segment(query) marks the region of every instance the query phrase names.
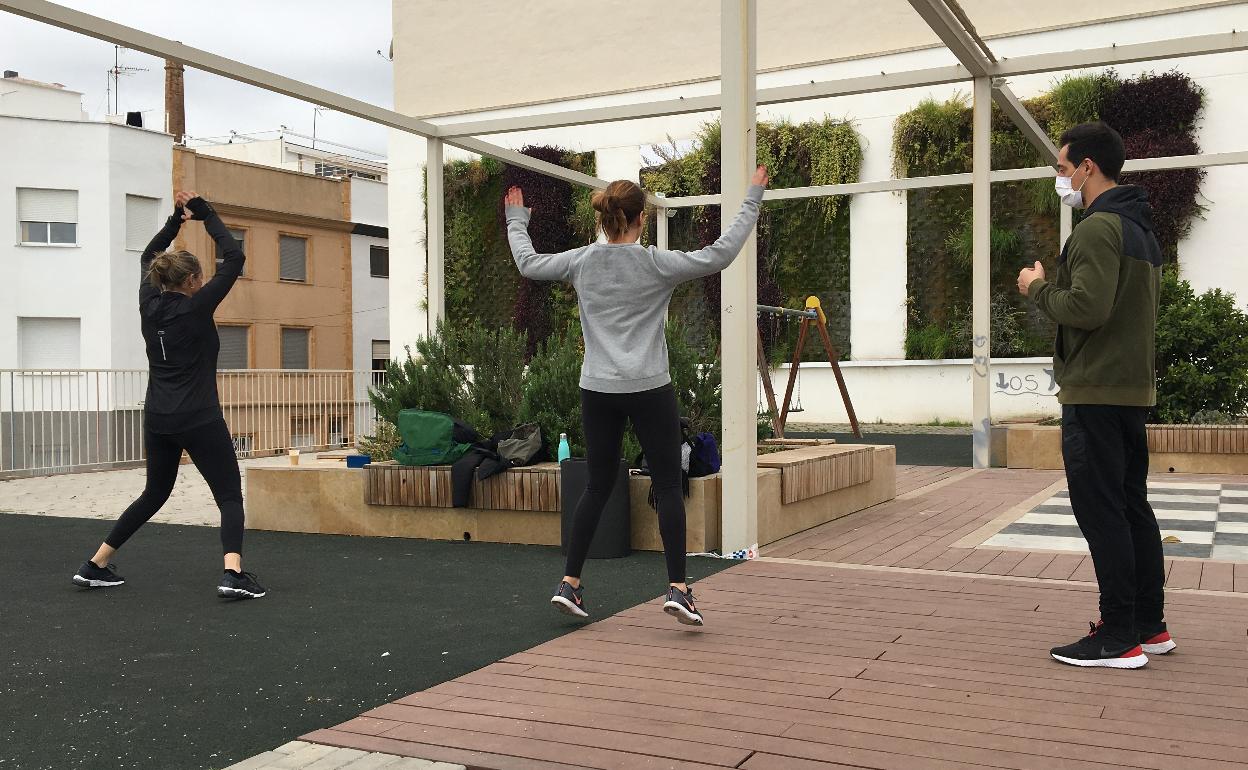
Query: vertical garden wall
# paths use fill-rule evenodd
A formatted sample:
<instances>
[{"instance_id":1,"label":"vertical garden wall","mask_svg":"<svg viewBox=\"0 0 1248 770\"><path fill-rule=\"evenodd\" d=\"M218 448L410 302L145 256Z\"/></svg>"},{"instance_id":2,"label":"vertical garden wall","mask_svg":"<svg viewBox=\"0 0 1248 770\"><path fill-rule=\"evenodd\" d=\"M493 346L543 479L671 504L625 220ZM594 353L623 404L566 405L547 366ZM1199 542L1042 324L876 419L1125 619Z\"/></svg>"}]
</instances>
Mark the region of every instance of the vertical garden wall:
<instances>
[{"instance_id":1,"label":"vertical garden wall","mask_svg":"<svg viewBox=\"0 0 1248 770\"><path fill-rule=\"evenodd\" d=\"M971 192L969 187L920 190L908 195L908 305L907 357L913 359L970 357L971 330ZM1101 74L1070 76L1056 82L1050 92L1026 102L1029 111L1055 140L1069 127L1101 118L1123 134L1128 159L1199 153L1194 131L1203 106L1203 91L1188 77L1178 72L1147 74L1126 81L1110 70ZM992 353L995 357L1050 355L1054 328L1014 288L1019 269L1039 260L1052 272L1059 249L1059 203L1050 179L993 184L991 241ZM971 108L963 96L941 103L928 100L897 119L894 136L894 172L899 178L971 171ZM1169 264L1177 259L1177 244L1190 230L1193 219L1201 213L1198 194L1204 171L1197 169L1126 174L1121 182L1145 187L1153 203L1158 237ZM1043 161L1012 123L993 105L992 167L999 170L1043 165Z\"/></svg>"},{"instance_id":2,"label":"vertical garden wall","mask_svg":"<svg viewBox=\"0 0 1248 770\"><path fill-rule=\"evenodd\" d=\"M844 357L850 355L849 238L849 198L844 196L764 203L758 227L758 301L762 304L800 308L809 294L821 297L834 342ZM862 159L861 140L850 122L826 119L801 123L759 123L757 129L757 159L769 168L772 189L858 182ZM683 154L657 147L664 162L641 171L643 186L671 197L717 193L720 189L720 124L707 123L696 138L693 150ZM672 313L687 325L717 336L719 313L719 275L681 286L673 298ZM669 221L669 247L689 251L713 242L721 232L721 212L717 205L678 210ZM797 335L796 324L767 320L761 322L768 358L773 362L790 359ZM818 344L807 344L804 360L818 360L826 356Z\"/></svg>"}]
</instances>

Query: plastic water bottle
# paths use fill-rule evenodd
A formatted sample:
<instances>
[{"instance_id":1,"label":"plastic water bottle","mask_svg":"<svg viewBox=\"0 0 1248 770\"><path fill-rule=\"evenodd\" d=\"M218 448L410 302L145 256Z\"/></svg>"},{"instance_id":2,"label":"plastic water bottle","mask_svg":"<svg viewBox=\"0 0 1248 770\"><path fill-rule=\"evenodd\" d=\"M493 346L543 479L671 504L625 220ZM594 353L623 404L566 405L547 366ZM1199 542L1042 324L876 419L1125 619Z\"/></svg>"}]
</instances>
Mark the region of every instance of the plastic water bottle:
<instances>
[{"instance_id":1,"label":"plastic water bottle","mask_svg":"<svg viewBox=\"0 0 1248 770\"><path fill-rule=\"evenodd\" d=\"M557 457L559 462L569 459L571 455L570 451L570 447L566 433L561 433L558 449Z\"/></svg>"}]
</instances>

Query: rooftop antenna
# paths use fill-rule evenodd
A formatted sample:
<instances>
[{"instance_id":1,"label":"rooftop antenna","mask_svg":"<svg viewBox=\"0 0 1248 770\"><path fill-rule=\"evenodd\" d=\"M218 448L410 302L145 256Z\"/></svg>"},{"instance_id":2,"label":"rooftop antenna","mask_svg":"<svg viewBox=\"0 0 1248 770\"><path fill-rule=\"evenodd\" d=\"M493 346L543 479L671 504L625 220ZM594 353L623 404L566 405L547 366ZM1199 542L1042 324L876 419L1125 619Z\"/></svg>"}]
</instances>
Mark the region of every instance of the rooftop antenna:
<instances>
[{"instance_id":1,"label":"rooftop antenna","mask_svg":"<svg viewBox=\"0 0 1248 770\"><path fill-rule=\"evenodd\" d=\"M121 77L131 75L138 72L148 71L147 68L124 66L120 64L120 52L124 47L115 44L115 59L113 67L108 70L108 83L107 94L115 100L111 114L120 114L120 91L119 86Z\"/></svg>"}]
</instances>

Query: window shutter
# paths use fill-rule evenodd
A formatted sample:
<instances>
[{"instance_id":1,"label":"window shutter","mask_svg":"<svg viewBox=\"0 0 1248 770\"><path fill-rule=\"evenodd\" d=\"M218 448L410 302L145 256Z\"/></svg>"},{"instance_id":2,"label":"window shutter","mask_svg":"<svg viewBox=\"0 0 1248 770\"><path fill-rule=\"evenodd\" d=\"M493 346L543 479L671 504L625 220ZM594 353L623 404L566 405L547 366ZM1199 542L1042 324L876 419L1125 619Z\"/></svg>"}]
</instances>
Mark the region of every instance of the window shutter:
<instances>
[{"instance_id":1,"label":"window shutter","mask_svg":"<svg viewBox=\"0 0 1248 770\"><path fill-rule=\"evenodd\" d=\"M217 330L220 341L220 350L218 356L217 369L221 370L242 369L248 368L248 327L242 326L219 326Z\"/></svg>"},{"instance_id":2,"label":"window shutter","mask_svg":"<svg viewBox=\"0 0 1248 770\"><path fill-rule=\"evenodd\" d=\"M375 360L390 360L390 349L388 340L372 340L371 346L372 350L371 358Z\"/></svg>"},{"instance_id":3,"label":"window shutter","mask_svg":"<svg viewBox=\"0 0 1248 770\"><path fill-rule=\"evenodd\" d=\"M158 207L159 200L152 198L127 194L126 199L126 250L142 251L155 233Z\"/></svg>"},{"instance_id":4,"label":"window shutter","mask_svg":"<svg viewBox=\"0 0 1248 770\"><path fill-rule=\"evenodd\" d=\"M287 280L306 282L307 276L306 254L307 250L307 239L298 237L286 236L280 236L279 241L280 265L280 279Z\"/></svg>"},{"instance_id":5,"label":"window shutter","mask_svg":"<svg viewBox=\"0 0 1248 770\"><path fill-rule=\"evenodd\" d=\"M69 190L34 188L18 188L18 205L19 221L78 223L78 190Z\"/></svg>"},{"instance_id":6,"label":"window shutter","mask_svg":"<svg viewBox=\"0 0 1248 770\"><path fill-rule=\"evenodd\" d=\"M240 250L246 251L245 242L245 231L232 228L228 228L228 232L235 240ZM224 251L218 244L216 247L216 265L218 268L223 264L224 258ZM240 275L245 274L246 271L244 266L244 271Z\"/></svg>"},{"instance_id":7,"label":"window shutter","mask_svg":"<svg viewBox=\"0 0 1248 770\"><path fill-rule=\"evenodd\" d=\"M19 318L20 367L26 369L77 369L81 363L80 318Z\"/></svg>"},{"instance_id":8,"label":"window shutter","mask_svg":"<svg viewBox=\"0 0 1248 770\"><path fill-rule=\"evenodd\" d=\"M296 369L305 370L309 368L309 330L304 329L282 328L282 341L281 360L283 369Z\"/></svg>"},{"instance_id":9,"label":"window shutter","mask_svg":"<svg viewBox=\"0 0 1248 770\"><path fill-rule=\"evenodd\" d=\"M389 277L389 259L388 248L374 245L370 247L370 274L374 277Z\"/></svg>"}]
</instances>

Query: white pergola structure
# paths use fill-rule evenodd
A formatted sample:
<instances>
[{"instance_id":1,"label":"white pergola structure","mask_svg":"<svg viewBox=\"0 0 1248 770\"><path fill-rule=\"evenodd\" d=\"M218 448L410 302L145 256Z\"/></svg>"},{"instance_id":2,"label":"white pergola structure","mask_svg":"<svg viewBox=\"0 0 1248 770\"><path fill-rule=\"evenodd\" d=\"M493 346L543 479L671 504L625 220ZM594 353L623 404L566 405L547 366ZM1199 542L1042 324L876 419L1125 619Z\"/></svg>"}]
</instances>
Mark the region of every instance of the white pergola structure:
<instances>
[{"instance_id":1,"label":"white pergola structure","mask_svg":"<svg viewBox=\"0 0 1248 770\"><path fill-rule=\"evenodd\" d=\"M1006 85L1009 77L1248 50L1248 35L1230 28L1222 33L997 59L961 6L995 7L994 13L1038 13L1039 4L1016 0L907 0L959 63L955 65L756 90L757 0L720 0L720 93L716 95L454 123L443 127L43 0L0 0L2 10L160 57L426 138L428 147L427 238L429 324L431 328L445 313L442 169L445 144L591 188L605 187L606 181L550 164L483 140L478 137L527 130L612 122L719 110L722 128L722 186L720 194L675 198L651 195L651 203L661 209L720 204L725 229L743 199L756 156L756 106L966 82L973 83L973 173L770 190L763 198L773 200L971 185L973 190L973 368L974 466L988 467L990 454L990 183L1052 177L1051 166L993 171L990 167L990 105L995 101L1048 162L1055 162L1057 149ZM753 238L722 278L723 463L722 496L722 549L725 553L757 544L756 408L756 252ZM1248 164L1248 151L1127 161L1124 172ZM1195 3L1141 0L1148 11L1191 10ZM658 243L666 243L666 216L659 216ZM1063 212L1063 238L1069 231L1069 210Z\"/></svg>"}]
</instances>

